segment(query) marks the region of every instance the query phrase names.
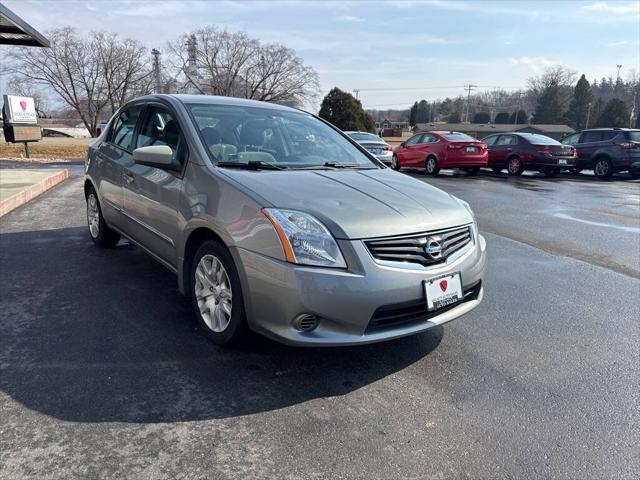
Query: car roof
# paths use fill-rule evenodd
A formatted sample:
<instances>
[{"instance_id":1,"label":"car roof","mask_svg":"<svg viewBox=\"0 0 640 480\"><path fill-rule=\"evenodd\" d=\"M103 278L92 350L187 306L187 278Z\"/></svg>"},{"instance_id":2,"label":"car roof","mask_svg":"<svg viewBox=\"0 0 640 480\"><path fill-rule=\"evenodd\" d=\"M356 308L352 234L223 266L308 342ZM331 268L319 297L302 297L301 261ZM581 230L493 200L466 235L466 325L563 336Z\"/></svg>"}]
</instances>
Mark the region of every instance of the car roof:
<instances>
[{"instance_id":1,"label":"car roof","mask_svg":"<svg viewBox=\"0 0 640 480\"><path fill-rule=\"evenodd\" d=\"M242 98L222 96L206 95L178 94L152 94L141 97L135 99L136 101L143 100L165 99L170 98L174 99L184 104L196 104L219 105L242 106L271 109L285 111L299 112L301 110L277 104L261 101Z\"/></svg>"}]
</instances>

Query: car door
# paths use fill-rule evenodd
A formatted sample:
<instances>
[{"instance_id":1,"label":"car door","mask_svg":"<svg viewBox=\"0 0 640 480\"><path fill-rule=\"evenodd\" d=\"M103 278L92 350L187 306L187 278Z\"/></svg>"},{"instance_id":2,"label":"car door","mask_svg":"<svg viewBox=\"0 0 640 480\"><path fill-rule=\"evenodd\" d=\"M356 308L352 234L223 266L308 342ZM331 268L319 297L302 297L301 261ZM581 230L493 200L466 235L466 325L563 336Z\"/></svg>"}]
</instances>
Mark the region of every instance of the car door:
<instances>
[{"instance_id":1,"label":"car door","mask_svg":"<svg viewBox=\"0 0 640 480\"><path fill-rule=\"evenodd\" d=\"M517 140L514 135L506 134L502 134L498 136L498 137L493 146L493 153L494 163L497 165L503 165L506 163L507 159L514 151L514 147L517 142Z\"/></svg>"},{"instance_id":2,"label":"car door","mask_svg":"<svg viewBox=\"0 0 640 480\"><path fill-rule=\"evenodd\" d=\"M149 104L145 112L135 140L136 148L151 146L168 145L174 153L175 167L160 168L134 163L133 160L126 166L124 174L124 211L129 221L128 230L134 240L172 266L177 265L176 248L179 224L177 204L182 185L184 167L188 157L188 149L179 123L175 114L167 107L161 104Z\"/></svg>"},{"instance_id":3,"label":"car door","mask_svg":"<svg viewBox=\"0 0 640 480\"><path fill-rule=\"evenodd\" d=\"M417 134L405 141L401 151L402 158L398 157L403 167L415 167L416 159L419 154L419 143L423 135L424 134Z\"/></svg>"},{"instance_id":4,"label":"car door","mask_svg":"<svg viewBox=\"0 0 640 480\"><path fill-rule=\"evenodd\" d=\"M498 135L491 135L481 140L486 144L488 148L489 158L489 166L493 166L499 163L496 158L495 150L496 151L495 143L498 139Z\"/></svg>"},{"instance_id":5,"label":"car door","mask_svg":"<svg viewBox=\"0 0 640 480\"><path fill-rule=\"evenodd\" d=\"M134 133L143 107L139 105L134 105L121 111L112 123L110 130L105 139L97 149L93 160L94 175L97 182L103 215L108 223L120 228L125 227L126 222L122 215L122 211L124 204L123 177L125 167L132 162L132 156Z\"/></svg>"},{"instance_id":6,"label":"car door","mask_svg":"<svg viewBox=\"0 0 640 480\"><path fill-rule=\"evenodd\" d=\"M577 150L578 160L578 165L582 168L590 168L593 155L598 148L602 139L602 131L598 130L584 131L580 138L580 142L575 146Z\"/></svg>"}]
</instances>

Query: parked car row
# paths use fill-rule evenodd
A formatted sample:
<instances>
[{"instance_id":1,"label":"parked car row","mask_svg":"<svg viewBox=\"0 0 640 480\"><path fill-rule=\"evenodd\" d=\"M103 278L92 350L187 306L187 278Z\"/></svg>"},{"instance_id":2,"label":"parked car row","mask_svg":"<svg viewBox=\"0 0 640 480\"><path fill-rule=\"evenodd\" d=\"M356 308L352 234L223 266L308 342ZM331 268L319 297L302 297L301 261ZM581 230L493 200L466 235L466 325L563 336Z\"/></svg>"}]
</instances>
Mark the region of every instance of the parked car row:
<instances>
[{"instance_id":1,"label":"parked car row","mask_svg":"<svg viewBox=\"0 0 640 480\"><path fill-rule=\"evenodd\" d=\"M618 172L628 171L633 178L640 178L640 129L603 128L584 130L570 135L559 141L544 135L531 133L509 133L493 134L479 140L460 132L446 131L418 132L391 151L391 147L375 135L359 132L345 132L352 138L360 143L378 158L397 170L404 168L423 169L430 175L436 175L443 168L456 168L465 170L470 174L476 174L480 168L490 168L496 173L506 169L509 175L520 175L526 170L539 171L550 177L555 176L563 170L569 170L578 173L584 169L592 169L598 178L605 179ZM379 148L384 148L384 155L380 155ZM364 138L364 134L374 138Z\"/></svg>"}]
</instances>

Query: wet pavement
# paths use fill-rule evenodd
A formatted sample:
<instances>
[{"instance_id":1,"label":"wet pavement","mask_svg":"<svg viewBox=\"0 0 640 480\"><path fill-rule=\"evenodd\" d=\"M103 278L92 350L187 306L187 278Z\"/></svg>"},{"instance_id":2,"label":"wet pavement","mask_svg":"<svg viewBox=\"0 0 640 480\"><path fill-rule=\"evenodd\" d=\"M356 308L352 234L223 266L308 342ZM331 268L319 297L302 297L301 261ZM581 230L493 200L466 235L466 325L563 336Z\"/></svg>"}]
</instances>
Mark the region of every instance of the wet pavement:
<instances>
[{"instance_id":1,"label":"wet pavement","mask_svg":"<svg viewBox=\"0 0 640 480\"><path fill-rule=\"evenodd\" d=\"M210 344L198 331L187 300L178 294L175 277L135 247L125 243L113 250L95 249L86 232L81 178L73 178L0 219L0 478L134 478L138 479L261 478L638 478L640 436L640 234L640 182L621 179L602 183L589 176L562 176L556 179L485 174L473 178L446 174L435 178L412 174L470 202L487 239L490 256L484 303L470 314L431 332L383 344L335 349L294 349L257 337L240 349L223 349Z\"/></svg>"}]
</instances>

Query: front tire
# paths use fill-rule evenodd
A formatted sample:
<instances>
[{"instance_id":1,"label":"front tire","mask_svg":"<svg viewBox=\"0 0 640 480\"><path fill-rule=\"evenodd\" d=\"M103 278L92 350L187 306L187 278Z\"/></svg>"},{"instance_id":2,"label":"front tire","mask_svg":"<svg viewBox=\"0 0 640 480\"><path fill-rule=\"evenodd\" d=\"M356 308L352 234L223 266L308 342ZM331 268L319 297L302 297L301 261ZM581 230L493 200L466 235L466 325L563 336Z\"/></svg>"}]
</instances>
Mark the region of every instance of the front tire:
<instances>
[{"instance_id":1,"label":"front tire","mask_svg":"<svg viewBox=\"0 0 640 480\"><path fill-rule=\"evenodd\" d=\"M440 170L440 168L437 161L435 157L431 156L427 158L425 166L425 170L427 175L432 175L434 176L438 174Z\"/></svg>"},{"instance_id":2,"label":"front tire","mask_svg":"<svg viewBox=\"0 0 640 480\"><path fill-rule=\"evenodd\" d=\"M593 169L595 174L597 178L602 179L608 179L612 176L613 172L613 168L609 159L605 157L601 157L595 160Z\"/></svg>"},{"instance_id":3,"label":"front tire","mask_svg":"<svg viewBox=\"0 0 640 480\"><path fill-rule=\"evenodd\" d=\"M244 338L248 331L240 281L234 261L227 249L217 241L206 241L200 246L193 259L191 270L191 282L190 289L193 306L199 326L203 329L205 335L218 345L230 345L238 342Z\"/></svg>"},{"instance_id":4,"label":"front tire","mask_svg":"<svg viewBox=\"0 0 640 480\"><path fill-rule=\"evenodd\" d=\"M117 244L120 239L120 235L108 227L103 217L97 195L93 187L91 187L88 192L86 197L87 209L87 220L90 236L95 245L102 248L112 248Z\"/></svg>"},{"instance_id":5,"label":"front tire","mask_svg":"<svg viewBox=\"0 0 640 480\"><path fill-rule=\"evenodd\" d=\"M519 157L514 156L514 157L509 158L507 162L507 166L508 174L514 176L519 176L523 173L524 169L524 165Z\"/></svg>"},{"instance_id":6,"label":"front tire","mask_svg":"<svg viewBox=\"0 0 640 480\"><path fill-rule=\"evenodd\" d=\"M391 167L392 169L398 171L401 169L397 156L395 154L392 156Z\"/></svg>"}]
</instances>

